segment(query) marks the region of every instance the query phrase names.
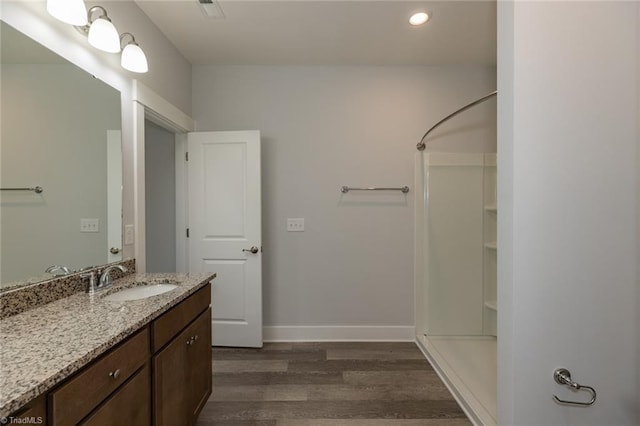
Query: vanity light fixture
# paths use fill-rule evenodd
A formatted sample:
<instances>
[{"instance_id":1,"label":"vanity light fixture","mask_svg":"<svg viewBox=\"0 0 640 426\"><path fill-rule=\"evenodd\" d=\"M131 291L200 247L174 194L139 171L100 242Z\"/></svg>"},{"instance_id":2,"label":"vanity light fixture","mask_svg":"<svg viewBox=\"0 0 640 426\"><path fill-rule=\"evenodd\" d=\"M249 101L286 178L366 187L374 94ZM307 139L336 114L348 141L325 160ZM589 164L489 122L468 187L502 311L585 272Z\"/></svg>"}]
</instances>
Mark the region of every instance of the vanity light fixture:
<instances>
[{"instance_id":1,"label":"vanity light fixture","mask_svg":"<svg viewBox=\"0 0 640 426\"><path fill-rule=\"evenodd\" d=\"M148 73L148 62L145 54L136 41L133 34L126 32L120 35L109 17L105 8L98 5L92 7L87 11L82 0L47 0L47 9L51 15L64 22L74 25L77 30L88 37L89 44L98 49L110 53L118 53L122 51L121 58L121 66L126 70L137 73ZM126 36L130 36L130 40L124 44Z\"/></svg>"},{"instance_id":2,"label":"vanity light fixture","mask_svg":"<svg viewBox=\"0 0 640 426\"><path fill-rule=\"evenodd\" d=\"M87 16L88 24L78 29L88 35L88 42L94 47L100 50L111 53L116 53L120 52L120 40L118 32L108 15L106 10L101 6L95 6L88 10ZM94 20L92 17L96 11L100 14Z\"/></svg>"},{"instance_id":3,"label":"vanity light fixture","mask_svg":"<svg viewBox=\"0 0 640 426\"><path fill-rule=\"evenodd\" d=\"M47 0L47 4L46 6L48 13L57 19L65 23L77 26L84 26L88 24L87 11L83 0Z\"/></svg>"},{"instance_id":4,"label":"vanity light fixture","mask_svg":"<svg viewBox=\"0 0 640 426\"><path fill-rule=\"evenodd\" d=\"M131 33L125 32L119 37L121 45L127 35L131 37L131 40L123 47L121 57L121 66L126 70L137 73L144 73L148 72L148 65L146 57L143 51L139 46L134 37Z\"/></svg>"},{"instance_id":5,"label":"vanity light fixture","mask_svg":"<svg viewBox=\"0 0 640 426\"><path fill-rule=\"evenodd\" d=\"M427 22L430 18L430 17L429 13L423 11L421 12L417 12L411 15L409 19L409 23L413 26L419 26Z\"/></svg>"}]
</instances>

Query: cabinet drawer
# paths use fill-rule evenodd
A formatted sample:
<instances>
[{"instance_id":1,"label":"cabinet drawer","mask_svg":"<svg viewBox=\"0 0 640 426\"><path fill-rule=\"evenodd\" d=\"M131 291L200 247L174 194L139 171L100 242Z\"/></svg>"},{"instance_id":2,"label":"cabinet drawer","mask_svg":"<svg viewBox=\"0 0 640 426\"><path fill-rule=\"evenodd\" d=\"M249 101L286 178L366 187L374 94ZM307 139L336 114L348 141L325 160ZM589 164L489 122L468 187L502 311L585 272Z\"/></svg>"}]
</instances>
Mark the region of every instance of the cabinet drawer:
<instances>
[{"instance_id":1,"label":"cabinet drawer","mask_svg":"<svg viewBox=\"0 0 640 426\"><path fill-rule=\"evenodd\" d=\"M84 426L110 426L117 425L140 426L149 426L151 422L150 389L150 370L147 363L144 368L137 373L99 408L80 424Z\"/></svg>"},{"instance_id":2,"label":"cabinet drawer","mask_svg":"<svg viewBox=\"0 0 640 426\"><path fill-rule=\"evenodd\" d=\"M152 334L152 348L154 353L163 347L195 318L209 307L211 299L211 285L210 283L201 289L170 310L162 316L154 321L151 326Z\"/></svg>"},{"instance_id":3,"label":"cabinet drawer","mask_svg":"<svg viewBox=\"0 0 640 426\"><path fill-rule=\"evenodd\" d=\"M52 420L51 425L75 425L98 405L110 394L121 385L137 370L146 362L149 356L149 329L145 328L93 363L86 369L61 386L50 394Z\"/></svg>"}]
</instances>

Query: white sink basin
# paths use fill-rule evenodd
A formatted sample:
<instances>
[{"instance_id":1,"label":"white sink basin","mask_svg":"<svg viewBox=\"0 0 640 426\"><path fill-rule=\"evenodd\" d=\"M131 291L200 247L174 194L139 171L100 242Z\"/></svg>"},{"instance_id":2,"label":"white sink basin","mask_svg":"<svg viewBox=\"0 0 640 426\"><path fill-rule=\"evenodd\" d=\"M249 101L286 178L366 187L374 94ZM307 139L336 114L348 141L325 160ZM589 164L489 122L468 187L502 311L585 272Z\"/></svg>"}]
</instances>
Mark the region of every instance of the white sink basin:
<instances>
[{"instance_id":1,"label":"white sink basin","mask_svg":"<svg viewBox=\"0 0 640 426\"><path fill-rule=\"evenodd\" d=\"M161 283L161 284L142 285L122 290L108 295L104 297L104 300L113 301L127 301L143 299L168 292L177 288L178 286L174 284Z\"/></svg>"}]
</instances>

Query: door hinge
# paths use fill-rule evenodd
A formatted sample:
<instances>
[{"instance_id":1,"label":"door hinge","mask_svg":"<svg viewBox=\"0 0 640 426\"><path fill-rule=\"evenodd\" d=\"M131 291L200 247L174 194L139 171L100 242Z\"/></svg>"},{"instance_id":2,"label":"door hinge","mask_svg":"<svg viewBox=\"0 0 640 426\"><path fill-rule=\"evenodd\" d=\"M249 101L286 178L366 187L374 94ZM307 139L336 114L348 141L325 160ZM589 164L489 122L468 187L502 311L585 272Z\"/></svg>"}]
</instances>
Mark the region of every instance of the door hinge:
<instances>
[{"instance_id":1,"label":"door hinge","mask_svg":"<svg viewBox=\"0 0 640 426\"><path fill-rule=\"evenodd\" d=\"M189 228L187 228L186 231L186 237L189 238L190 236Z\"/></svg>"},{"instance_id":2,"label":"door hinge","mask_svg":"<svg viewBox=\"0 0 640 426\"><path fill-rule=\"evenodd\" d=\"M187 151L185 154L185 161L187 161L188 163L189 159L189 154Z\"/></svg>"}]
</instances>

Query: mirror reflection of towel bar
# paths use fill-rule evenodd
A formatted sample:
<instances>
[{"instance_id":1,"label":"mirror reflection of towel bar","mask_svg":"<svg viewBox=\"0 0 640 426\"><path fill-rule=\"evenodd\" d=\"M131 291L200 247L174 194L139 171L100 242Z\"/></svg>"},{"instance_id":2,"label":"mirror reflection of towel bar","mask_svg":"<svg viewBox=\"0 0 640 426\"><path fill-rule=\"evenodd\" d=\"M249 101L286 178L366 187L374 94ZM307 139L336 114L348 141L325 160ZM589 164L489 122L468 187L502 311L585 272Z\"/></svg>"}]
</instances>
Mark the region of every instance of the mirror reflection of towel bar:
<instances>
[{"instance_id":1,"label":"mirror reflection of towel bar","mask_svg":"<svg viewBox=\"0 0 640 426\"><path fill-rule=\"evenodd\" d=\"M40 186L35 186L37 187L21 188L0 188L0 191L32 191L38 194L42 193L44 189Z\"/></svg>"},{"instance_id":2,"label":"mirror reflection of towel bar","mask_svg":"<svg viewBox=\"0 0 640 426\"><path fill-rule=\"evenodd\" d=\"M355 187L341 186L341 193L347 193L350 191L400 191L406 194L410 191L408 186L400 187L371 187L363 188Z\"/></svg>"}]
</instances>

